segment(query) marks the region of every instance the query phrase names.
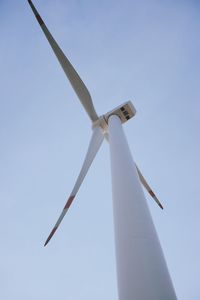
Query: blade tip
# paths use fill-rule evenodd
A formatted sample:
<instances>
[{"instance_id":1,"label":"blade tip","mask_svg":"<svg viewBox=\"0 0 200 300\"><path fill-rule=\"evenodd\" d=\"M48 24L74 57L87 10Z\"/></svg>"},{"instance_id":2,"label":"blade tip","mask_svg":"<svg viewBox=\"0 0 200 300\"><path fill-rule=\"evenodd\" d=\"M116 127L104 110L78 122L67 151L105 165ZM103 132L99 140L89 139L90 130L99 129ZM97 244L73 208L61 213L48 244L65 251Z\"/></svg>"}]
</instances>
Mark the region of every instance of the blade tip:
<instances>
[{"instance_id":1,"label":"blade tip","mask_svg":"<svg viewBox=\"0 0 200 300\"><path fill-rule=\"evenodd\" d=\"M162 210L165 208L160 204L161 205L159 205Z\"/></svg>"},{"instance_id":2,"label":"blade tip","mask_svg":"<svg viewBox=\"0 0 200 300\"><path fill-rule=\"evenodd\" d=\"M45 242L44 245L45 248L48 243L49 243L50 239L49 237Z\"/></svg>"},{"instance_id":3,"label":"blade tip","mask_svg":"<svg viewBox=\"0 0 200 300\"><path fill-rule=\"evenodd\" d=\"M56 231L58 227L56 226L55 226L48 237L44 245L44 247L48 244L51 239Z\"/></svg>"},{"instance_id":4,"label":"blade tip","mask_svg":"<svg viewBox=\"0 0 200 300\"><path fill-rule=\"evenodd\" d=\"M45 248L48 243L47 240L44 244L44 246Z\"/></svg>"}]
</instances>

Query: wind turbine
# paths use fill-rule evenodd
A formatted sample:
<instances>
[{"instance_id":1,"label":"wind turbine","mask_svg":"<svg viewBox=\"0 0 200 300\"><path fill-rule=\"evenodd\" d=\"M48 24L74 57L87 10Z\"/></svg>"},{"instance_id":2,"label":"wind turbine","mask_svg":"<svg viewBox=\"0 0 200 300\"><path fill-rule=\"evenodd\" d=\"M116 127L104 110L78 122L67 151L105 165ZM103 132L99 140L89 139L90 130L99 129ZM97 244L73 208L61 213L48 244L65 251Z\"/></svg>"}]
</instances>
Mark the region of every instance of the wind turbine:
<instances>
[{"instance_id":1,"label":"wind turbine","mask_svg":"<svg viewBox=\"0 0 200 300\"><path fill-rule=\"evenodd\" d=\"M67 77L85 110L92 122L92 135L83 165L72 191L56 223L46 241L44 245L46 246L58 228L61 222L72 203L94 159L105 137L109 143L110 150L112 182L115 237L117 269L118 286L119 300L173 300L177 299L155 228L149 211L141 184L142 183L156 203L163 209L162 205L150 187L132 158L122 125L136 114L136 110L130 101L123 104L102 116L99 117L96 112L89 92L85 85L55 40L52 36L31 0L28 0L34 14Z\"/></svg>"}]
</instances>

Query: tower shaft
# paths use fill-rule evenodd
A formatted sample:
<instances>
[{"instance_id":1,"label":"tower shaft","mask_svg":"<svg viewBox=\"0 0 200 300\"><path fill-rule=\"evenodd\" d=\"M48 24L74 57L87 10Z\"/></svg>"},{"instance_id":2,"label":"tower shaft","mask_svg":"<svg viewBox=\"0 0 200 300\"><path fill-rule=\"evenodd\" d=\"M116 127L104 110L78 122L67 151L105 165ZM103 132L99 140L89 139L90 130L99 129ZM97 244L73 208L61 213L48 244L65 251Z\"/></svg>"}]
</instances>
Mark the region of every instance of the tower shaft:
<instances>
[{"instance_id":1,"label":"tower shaft","mask_svg":"<svg viewBox=\"0 0 200 300\"><path fill-rule=\"evenodd\" d=\"M117 271L119 300L177 300L175 293L163 254L145 198L138 175L122 126L119 116L113 115L109 117L109 138L111 162L112 183L113 195L113 202L115 237Z\"/></svg>"}]
</instances>

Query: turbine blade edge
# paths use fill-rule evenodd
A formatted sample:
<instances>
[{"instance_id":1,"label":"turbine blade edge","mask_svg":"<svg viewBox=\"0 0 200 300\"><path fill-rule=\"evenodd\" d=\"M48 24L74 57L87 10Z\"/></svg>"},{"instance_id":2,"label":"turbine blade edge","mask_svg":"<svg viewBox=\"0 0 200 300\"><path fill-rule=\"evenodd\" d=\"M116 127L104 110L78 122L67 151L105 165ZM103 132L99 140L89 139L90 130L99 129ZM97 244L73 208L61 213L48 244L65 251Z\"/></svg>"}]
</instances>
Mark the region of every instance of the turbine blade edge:
<instances>
[{"instance_id":1,"label":"turbine blade edge","mask_svg":"<svg viewBox=\"0 0 200 300\"><path fill-rule=\"evenodd\" d=\"M163 208L163 206L155 194L152 190L150 186L148 184L146 180L137 166L136 164L136 168L141 182L150 195L162 210Z\"/></svg>"},{"instance_id":2,"label":"turbine blade edge","mask_svg":"<svg viewBox=\"0 0 200 300\"><path fill-rule=\"evenodd\" d=\"M94 127L93 132L88 149L86 155L85 159L83 163L82 167L75 184L71 193L59 217L56 223L48 237L44 245L45 246L46 246L53 236L58 228L68 210L72 203L84 179L101 145L103 141L104 137L102 130L100 127Z\"/></svg>"},{"instance_id":3,"label":"turbine blade edge","mask_svg":"<svg viewBox=\"0 0 200 300\"><path fill-rule=\"evenodd\" d=\"M61 66L67 77L84 108L92 121L93 122L97 120L98 116L95 110L90 93L82 80L76 71L55 40L49 31L41 17L33 4L31 0L27 0L38 22L48 41Z\"/></svg>"}]
</instances>

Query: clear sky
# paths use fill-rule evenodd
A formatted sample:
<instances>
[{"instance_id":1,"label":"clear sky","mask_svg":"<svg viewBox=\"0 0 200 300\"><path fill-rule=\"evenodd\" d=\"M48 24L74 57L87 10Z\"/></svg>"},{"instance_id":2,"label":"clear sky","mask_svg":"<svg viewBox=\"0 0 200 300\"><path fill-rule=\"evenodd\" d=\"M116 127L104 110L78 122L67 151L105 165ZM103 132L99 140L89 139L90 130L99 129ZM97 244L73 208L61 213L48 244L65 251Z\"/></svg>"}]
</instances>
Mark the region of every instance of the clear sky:
<instances>
[{"instance_id":1,"label":"clear sky","mask_svg":"<svg viewBox=\"0 0 200 300\"><path fill-rule=\"evenodd\" d=\"M1 38L0 57L1 74L0 89L0 196L1 202L0 225L0 300L66 299L71 300L106 299L117 300L117 293L114 246L109 151L108 144L104 143L84 182L75 201L54 238L45 249L43 244L65 203L66 199L70 193L83 160L91 134L90 122L67 80L34 17L27 1L14 1L0 0L0 34ZM200 146L199 140L200 112L200 1L122 0L83 1L73 0L41 1L35 0L35 4L50 30L90 90L97 112L102 114L128 100L132 100L137 110L137 116L124 126L131 150L144 175L165 207L162 212L147 194L147 200L162 246L177 295L180 300L199 300L200 294L199 276L200 270L200 207L199 160Z\"/></svg>"}]
</instances>

